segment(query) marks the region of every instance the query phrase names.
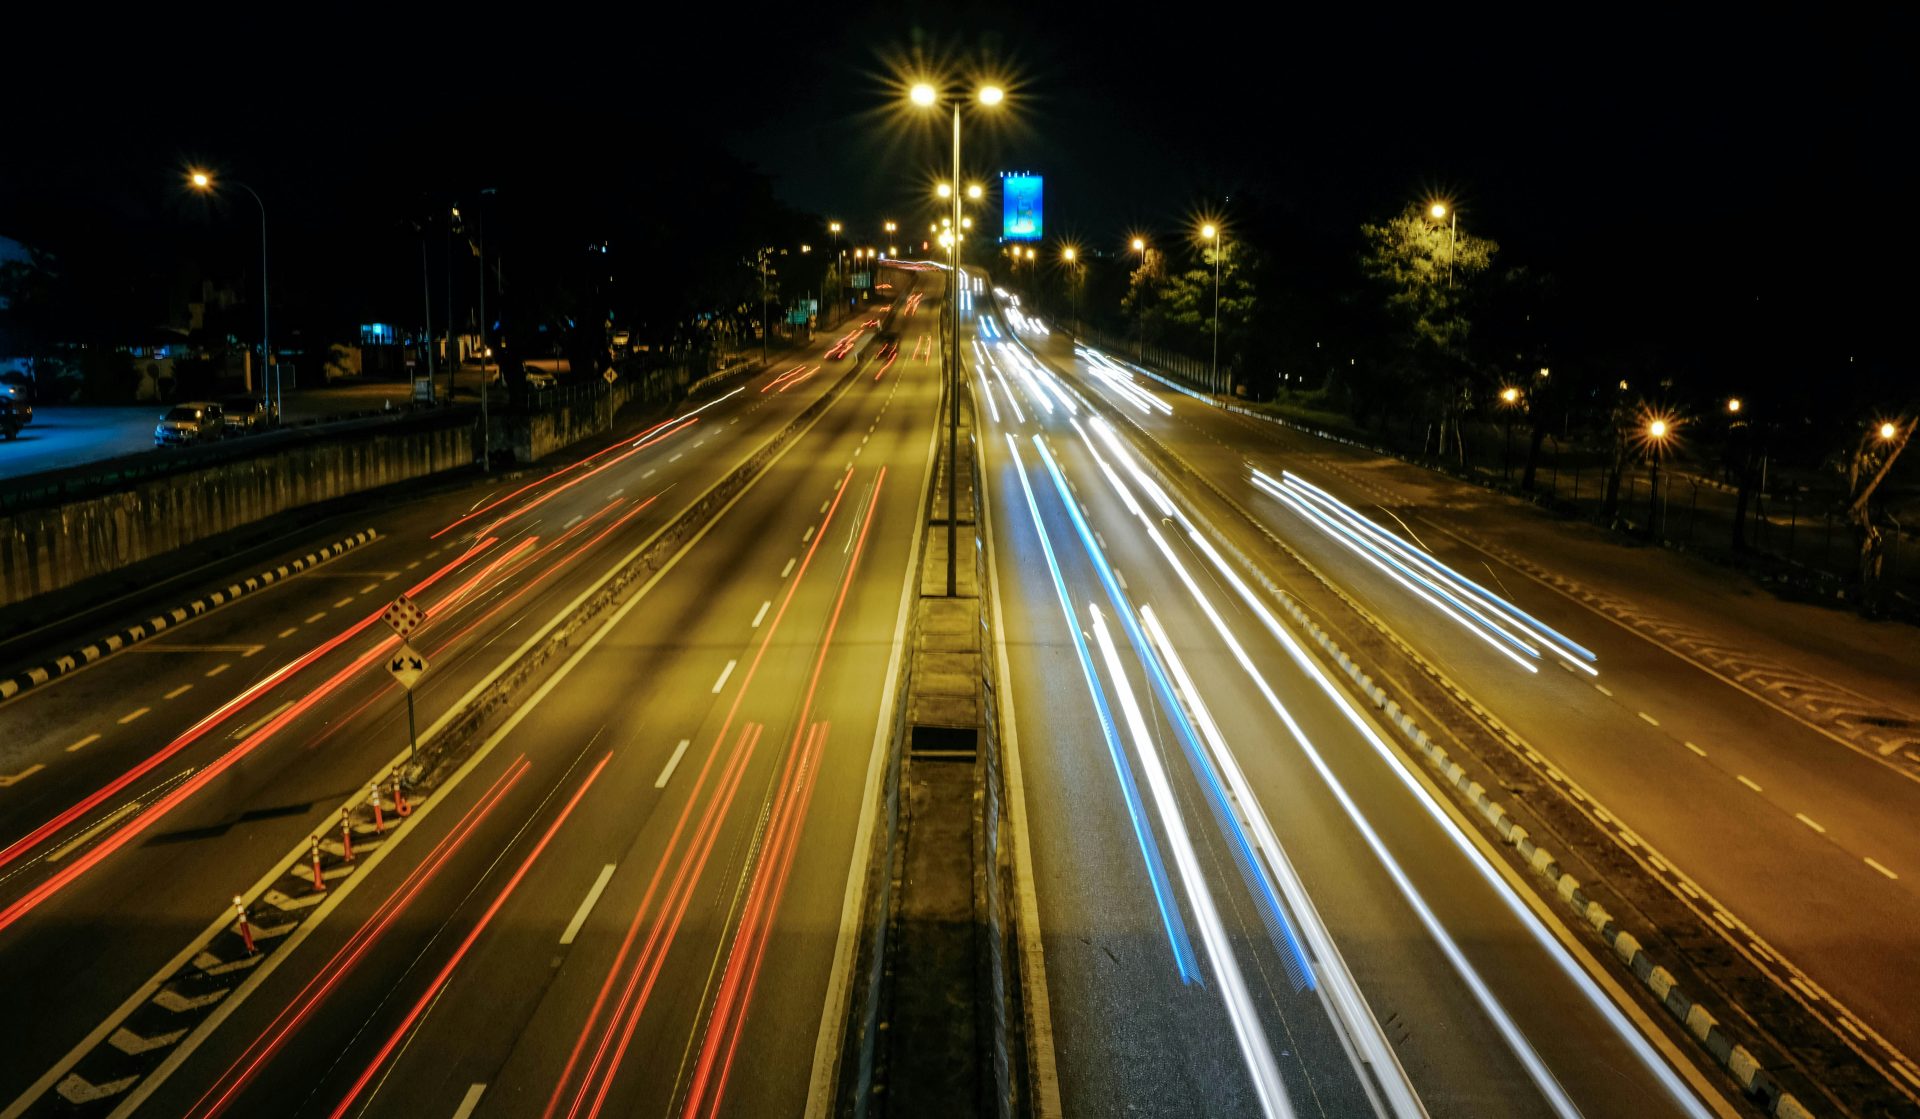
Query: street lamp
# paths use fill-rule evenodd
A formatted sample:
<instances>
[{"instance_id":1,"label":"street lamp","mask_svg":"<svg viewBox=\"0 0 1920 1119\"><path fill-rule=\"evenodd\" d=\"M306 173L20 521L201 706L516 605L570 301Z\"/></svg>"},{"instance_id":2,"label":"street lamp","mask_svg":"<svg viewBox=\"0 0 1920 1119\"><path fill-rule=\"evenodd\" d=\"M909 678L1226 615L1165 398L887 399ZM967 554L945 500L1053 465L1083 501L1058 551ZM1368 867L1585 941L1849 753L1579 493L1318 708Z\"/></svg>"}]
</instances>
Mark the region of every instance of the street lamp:
<instances>
[{"instance_id":1,"label":"street lamp","mask_svg":"<svg viewBox=\"0 0 1920 1119\"><path fill-rule=\"evenodd\" d=\"M1743 404L1742 400L1736 396L1727 401L1727 410L1730 414L1737 415L1741 412Z\"/></svg>"},{"instance_id":2,"label":"street lamp","mask_svg":"<svg viewBox=\"0 0 1920 1119\"><path fill-rule=\"evenodd\" d=\"M1214 325L1212 343L1212 360L1210 370L1209 389L1218 392L1218 357L1220 326L1220 290L1221 260L1224 251L1222 231L1213 223L1209 222L1202 225L1200 233L1203 240L1213 244L1215 261L1215 292Z\"/></svg>"},{"instance_id":3,"label":"street lamp","mask_svg":"<svg viewBox=\"0 0 1920 1119\"><path fill-rule=\"evenodd\" d=\"M983 198L984 192L983 188L980 184L976 183L968 185L966 189L967 198L974 201L978 201Z\"/></svg>"},{"instance_id":4,"label":"street lamp","mask_svg":"<svg viewBox=\"0 0 1920 1119\"><path fill-rule=\"evenodd\" d=\"M1429 208L1429 214L1434 221L1449 221L1448 284L1449 289L1453 286L1453 266L1455 245L1457 236L1457 212L1442 201L1434 201Z\"/></svg>"},{"instance_id":5,"label":"street lamp","mask_svg":"<svg viewBox=\"0 0 1920 1119\"><path fill-rule=\"evenodd\" d=\"M953 196L953 189L950 183L942 182L937 185L936 192L938 197L942 199L947 199Z\"/></svg>"},{"instance_id":6,"label":"street lamp","mask_svg":"<svg viewBox=\"0 0 1920 1119\"><path fill-rule=\"evenodd\" d=\"M1646 431L1651 460L1650 479L1650 498L1649 535L1658 541L1661 530L1660 462L1672 429L1668 420L1655 415L1647 422Z\"/></svg>"},{"instance_id":7,"label":"street lamp","mask_svg":"<svg viewBox=\"0 0 1920 1119\"><path fill-rule=\"evenodd\" d=\"M262 335L263 389L270 371L272 376L270 395L273 399L270 419L277 424L282 413L283 402L276 365L272 360L270 332L266 209L263 201L257 192L245 183L235 180L232 184L242 189L256 202L260 212L261 230ZM194 189L210 194L216 187L212 175L206 171L194 170L189 173L189 183Z\"/></svg>"},{"instance_id":8,"label":"street lamp","mask_svg":"<svg viewBox=\"0 0 1920 1119\"><path fill-rule=\"evenodd\" d=\"M1884 422L1879 425L1878 432L1879 438L1883 441L1890 441L1894 439L1898 432L1897 426L1891 422Z\"/></svg>"},{"instance_id":9,"label":"street lamp","mask_svg":"<svg viewBox=\"0 0 1920 1119\"><path fill-rule=\"evenodd\" d=\"M1511 439L1514 415L1518 408L1521 396L1519 389L1513 385L1502 389L1499 395L1505 414L1505 440L1503 458L1503 480L1510 480L1511 450Z\"/></svg>"},{"instance_id":10,"label":"street lamp","mask_svg":"<svg viewBox=\"0 0 1920 1119\"><path fill-rule=\"evenodd\" d=\"M961 260L957 236L962 228L961 197L951 186L962 182L961 137L961 110L966 97L950 97L952 130L952 177L941 197L951 199L950 225L956 237L948 277L947 311L949 327L943 355L947 375L949 424L949 445L946 459L948 483L947 520L947 596L957 595L958 558L956 525L957 473L957 417L959 385L959 296L961 277ZM910 88L910 99L914 105L927 109L936 108L941 98L940 92L929 83L921 82ZM973 91L972 100L987 108L999 106L1005 99L1005 90L994 84L981 84Z\"/></svg>"},{"instance_id":11,"label":"street lamp","mask_svg":"<svg viewBox=\"0 0 1920 1119\"><path fill-rule=\"evenodd\" d=\"M1144 326L1145 292L1148 279L1146 268L1148 260L1147 251L1148 247L1144 238L1135 236L1131 241L1131 248L1140 255L1141 262L1140 285L1135 294L1138 325L1138 341L1136 349L1136 361L1144 361Z\"/></svg>"},{"instance_id":12,"label":"street lamp","mask_svg":"<svg viewBox=\"0 0 1920 1119\"><path fill-rule=\"evenodd\" d=\"M1072 277L1069 282L1072 329L1074 334L1078 336L1077 311L1077 298L1079 287L1080 268L1077 263L1077 250L1072 244L1062 248L1062 259L1072 272Z\"/></svg>"}]
</instances>

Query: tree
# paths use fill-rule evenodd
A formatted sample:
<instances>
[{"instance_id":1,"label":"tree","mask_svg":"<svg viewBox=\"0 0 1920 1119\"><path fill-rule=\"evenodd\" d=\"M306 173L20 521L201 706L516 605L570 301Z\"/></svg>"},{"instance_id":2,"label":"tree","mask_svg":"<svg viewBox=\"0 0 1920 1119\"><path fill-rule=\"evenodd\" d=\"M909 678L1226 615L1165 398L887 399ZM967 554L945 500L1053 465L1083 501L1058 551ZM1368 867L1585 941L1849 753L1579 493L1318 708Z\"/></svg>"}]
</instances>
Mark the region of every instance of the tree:
<instances>
[{"instance_id":1,"label":"tree","mask_svg":"<svg viewBox=\"0 0 1920 1119\"><path fill-rule=\"evenodd\" d=\"M1229 238L1203 247L1198 266L1166 279L1159 302L1149 305L1149 314L1203 349L1211 350L1216 318L1216 254L1218 258L1218 303L1219 349L1228 370L1239 368L1249 355L1253 338L1254 313L1259 306L1254 277L1261 261L1252 246Z\"/></svg>"},{"instance_id":2,"label":"tree","mask_svg":"<svg viewBox=\"0 0 1920 1119\"><path fill-rule=\"evenodd\" d=\"M1421 389L1440 410L1440 447L1445 447L1450 426L1463 466L1466 450L1458 432L1459 419L1476 398L1474 383L1479 370L1468 347L1472 324L1466 312L1468 297L1498 251L1497 243L1431 221L1419 206L1411 205L1385 223L1362 225L1362 270L1381 292L1384 310L1408 389Z\"/></svg>"},{"instance_id":3,"label":"tree","mask_svg":"<svg viewBox=\"0 0 1920 1119\"><path fill-rule=\"evenodd\" d=\"M1884 536L1873 520L1871 502L1876 492L1920 425L1920 418L1908 418L1903 421L1874 424L1865 430L1839 466L1847 485L1844 514L1852 529L1859 549L1857 577L1862 607L1871 614L1878 609L1884 553Z\"/></svg>"}]
</instances>

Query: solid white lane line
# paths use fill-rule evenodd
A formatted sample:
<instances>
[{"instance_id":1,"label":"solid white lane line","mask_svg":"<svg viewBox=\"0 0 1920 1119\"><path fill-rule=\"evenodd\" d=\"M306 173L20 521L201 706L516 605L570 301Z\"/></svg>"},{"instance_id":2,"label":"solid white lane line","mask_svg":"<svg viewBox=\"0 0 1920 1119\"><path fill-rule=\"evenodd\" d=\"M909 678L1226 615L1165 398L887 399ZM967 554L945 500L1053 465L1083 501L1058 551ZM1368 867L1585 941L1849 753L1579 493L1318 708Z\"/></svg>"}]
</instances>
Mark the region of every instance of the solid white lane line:
<instances>
[{"instance_id":1,"label":"solid white lane line","mask_svg":"<svg viewBox=\"0 0 1920 1119\"><path fill-rule=\"evenodd\" d=\"M568 945L573 942L595 904L603 892L615 870L616 864L605 864L577 910L563 932L558 943ZM475 1094L470 1091L470 1096Z\"/></svg>"},{"instance_id":2,"label":"solid white lane line","mask_svg":"<svg viewBox=\"0 0 1920 1119\"><path fill-rule=\"evenodd\" d=\"M183 685L164 694L163 698L169 700L177 698L191 689L193 685L189 683Z\"/></svg>"},{"instance_id":3,"label":"solid white lane line","mask_svg":"<svg viewBox=\"0 0 1920 1119\"><path fill-rule=\"evenodd\" d=\"M1803 813L1796 813L1795 817L1801 822L1818 833L1825 834L1827 829L1819 823Z\"/></svg>"},{"instance_id":4,"label":"solid white lane line","mask_svg":"<svg viewBox=\"0 0 1920 1119\"><path fill-rule=\"evenodd\" d=\"M1864 860L1867 865L1886 877L1891 880L1898 880L1899 875L1871 857L1866 857Z\"/></svg>"},{"instance_id":5,"label":"solid white lane line","mask_svg":"<svg viewBox=\"0 0 1920 1119\"><path fill-rule=\"evenodd\" d=\"M805 543L810 541L815 531L815 526L810 526L803 535L802 542Z\"/></svg>"},{"instance_id":6,"label":"solid white lane line","mask_svg":"<svg viewBox=\"0 0 1920 1119\"><path fill-rule=\"evenodd\" d=\"M780 578L784 579L791 573L797 561L796 558L790 558L780 573Z\"/></svg>"},{"instance_id":7,"label":"solid white lane line","mask_svg":"<svg viewBox=\"0 0 1920 1119\"><path fill-rule=\"evenodd\" d=\"M1702 757L1707 757L1706 751L1688 740L1683 743L1689 750Z\"/></svg>"},{"instance_id":8,"label":"solid white lane line","mask_svg":"<svg viewBox=\"0 0 1920 1119\"><path fill-rule=\"evenodd\" d=\"M65 748L65 752L76 752L98 740L102 735L95 733L88 735Z\"/></svg>"},{"instance_id":9,"label":"solid white lane line","mask_svg":"<svg viewBox=\"0 0 1920 1119\"><path fill-rule=\"evenodd\" d=\"M752 622L752 628L758 628L769 609L771 604L769 600L763 602L761 606L756 613Z\"/></svg>"},{"instance_id":10,"label":"solid white lane line","mask_svg":"<svg viewBox=\"0 0 1920 1119\"><path fill-rule=\"evenodd\" d=\"M712 694L718 694L723 688L731 673L737 665L737 660L731 658L725 666L711 689Z\"/></svg>"},{"instance_id":11,"label":"solid white lane line","mask_svg":"<svg viewBox=\"0 0 1920 1119\"><path fill-rule=\"evenodd\" d=\"M142 707L138 708L117 720L120 725L126 725L149 713L151 707Z\"/></svg>"},{"instance_id":12,"label":"solid white lane line","mask_svg":"<svg viewBox=\"0 0 1920 1119\"><path fill-rule=\"evenodd\" d=\"M682 739L678 743L668 762L655 782L655 788L664 788L677 768L690 743L690 739Z\"/></svg>"},{"instance_id":13,"label":"solid white lane line","mask_svg":"<svg viewBox=\"0 0 1920 1119\"><path fill-rule=\"evenodd\" d=\"M475 1083L469 1087L460 1104L453 1115L453 1119L469 1119L477 1107L487 1087L486 1083Z\"/></svg>"},{"instance_id":14,"label":"solid white lane line","mask_svg":"<svg viewBox=\"0 0 1920 1119\"><path fill-rule=\"evenodd\" d=\"M226 662L222 662L204 674L206 678L212 678L226 671L230 668L230 663Z\"/></svg>"},{"instance_id":15,"label":"solid white lane line","mask_svg":"<svg viewBox=\"0 0 1920 1119\"><path fill-rule=\"evenodd\" d=\"M1738 781L1751 789L1757 793L1762 791L1762 787L1744 775L1736 775Z\"/></svg>"},{"instance_id":16,"label":"solid white lane line","mask_svg":"<svg viewBox=\"0 0 1920 1119\"><path fill-rule=\"evenodd\" d=\"M1637 713L1639 718L1651 725L1656 727L1660 725L1657 720L1646 712L1642 711Z\"/></svg>"}]
</instances>

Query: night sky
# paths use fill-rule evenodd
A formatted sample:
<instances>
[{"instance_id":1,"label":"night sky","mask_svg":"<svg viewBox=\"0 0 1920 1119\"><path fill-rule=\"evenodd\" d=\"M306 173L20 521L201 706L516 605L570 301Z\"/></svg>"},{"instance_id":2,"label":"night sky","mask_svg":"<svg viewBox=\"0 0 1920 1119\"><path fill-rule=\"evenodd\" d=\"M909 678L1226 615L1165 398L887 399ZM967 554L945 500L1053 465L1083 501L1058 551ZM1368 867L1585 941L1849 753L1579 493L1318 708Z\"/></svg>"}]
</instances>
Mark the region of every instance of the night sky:
<instances>
[{"instance_id":1,"label":"night sky","mask_svg":"<svg viewBox=\"0 0 1920 1119\"><path fill-rule=\"evenodd\" d=\"M32 28L8 49L9 118L0 168L0 234L30 243L86 235L91 213L164 221L178 201L178 167L196 157L243 170L295 214L378 204L369 193L485 174L487 131L501 119L554 127L553 159L557 174L594 175L596 136L667 183L690 174L681 139L692 132L764 170L784 202L867 229L884 217L922 224L944 134L899 110L899 80L921 59L958 76L989 68L1014 90L1004 119L969 130L970 170L1030 169L1048 176L1048 229L1115 252L1135 228L1170 243L1199 210L1219 211L1294 264L1303 283L1351 266L1359 225L1433 193L1456 198L1464 227L1501 243L1503 261L1553 272L1582 305L1593 332L1662 340L1703 380L1788 384L1910 363L1908 229L1920 186L1912 172L1915 30L1910 17L1717 18L1649 8L1537 6L1502 15L1301 7L783 4L766 12L712 5L575 16L518 8L513 22L488 22L478 7L427 20L380 9L302 8L171 8L150 20ZM725 222L688 189L685 221ZM366 161L394 159L405 166L369 175Z\"/></svg>"}]
</instances>

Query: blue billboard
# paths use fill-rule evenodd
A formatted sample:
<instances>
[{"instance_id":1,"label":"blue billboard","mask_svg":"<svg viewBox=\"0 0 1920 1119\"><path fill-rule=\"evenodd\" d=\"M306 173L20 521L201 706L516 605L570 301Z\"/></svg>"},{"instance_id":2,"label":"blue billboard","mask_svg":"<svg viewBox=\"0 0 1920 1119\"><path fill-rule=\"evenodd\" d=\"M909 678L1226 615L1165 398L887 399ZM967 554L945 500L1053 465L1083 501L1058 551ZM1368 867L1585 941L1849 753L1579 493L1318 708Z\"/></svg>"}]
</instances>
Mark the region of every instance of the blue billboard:
<instances>
[{"instance_id":1,"label":"blue billboard","mask_svg":"<svg viewBox=\"0 0 1920 1119\"><path fill-rule=\"evenodd\" d=\"M1043 239L1043 177L1036 175L1007 173L1002 175L1003 215L1003 239L1011 241L1037 241Z\"/></svg>"}]
</instances>

